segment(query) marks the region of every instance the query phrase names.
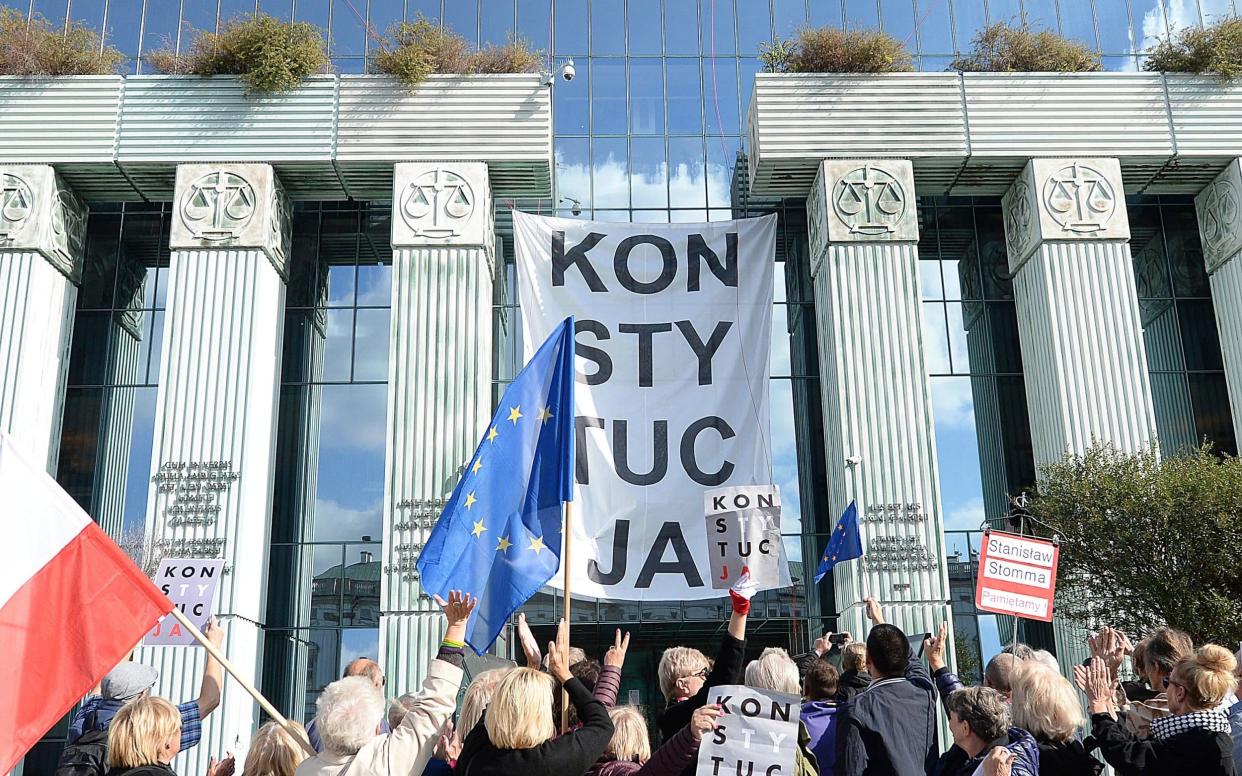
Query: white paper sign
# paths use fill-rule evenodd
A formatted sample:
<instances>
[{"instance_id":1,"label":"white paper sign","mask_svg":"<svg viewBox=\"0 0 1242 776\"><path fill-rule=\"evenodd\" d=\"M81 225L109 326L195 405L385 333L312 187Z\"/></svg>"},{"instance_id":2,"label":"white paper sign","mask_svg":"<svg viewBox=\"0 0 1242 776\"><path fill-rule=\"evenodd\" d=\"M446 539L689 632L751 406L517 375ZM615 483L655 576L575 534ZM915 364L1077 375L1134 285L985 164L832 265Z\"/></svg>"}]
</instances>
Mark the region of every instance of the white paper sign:
<instances>
[{"instance_id":1,"label":"white paper sign","mask_svg":"<svg viewBox=\"0 0 1242 776\"><path fill-rule=\"evenodd\" d=\"M156 585L186 616L201 632L212 615L215 594L224 564L224 559L179 559L163 558L153 580ZM192 635L184 629L176 618L170 614L164 616L144 639L143 644L148 646L163 645L191 645L197 643Z\"/></svg>"},{"instance_id":2,"label":"white paper sign","mask_svg":"<svg viewBox=\"0 0 1242 776\"><path fill-rule=\"evenodd\" d=\"M799 733L800 698L794 695L736 685L729 685L710 689L708 702L721 704L727 714L719 718L716 729L704 737L700 745L696 773L700 776L735 776L739 774L786 776L793 774Z\"/></svg>"},{"instance_id":3,"label":"white paper sign","mask_svg":"<svg viewBox=\"0 0 1242 776\"><path fill-rule=\"evenodd\" d=\"M513 217L525 355L527 359L565 316L575 316L578 379L575 396L577 456L572 589L575 595L619 599L700 599L721 595L711 583L702 506L703 490L723 486L771 483L768 395L768 375L776 217L696 224L629 224L546 218L515 212Z\"/></svg>"},{"instance_id":4,"label":"white paper sign","mask_svg":"<svg viewBox=\"0 0 1242 776\"><path fill-rule=\"evenodd\" d=\"M707 491L703 494L712 587L718 590L727 590L735 584L744 572L749 573L756 590L789 587L792 583L780 529L780 495L778 485L718 488Z\"/></svg>"}]
</instances>

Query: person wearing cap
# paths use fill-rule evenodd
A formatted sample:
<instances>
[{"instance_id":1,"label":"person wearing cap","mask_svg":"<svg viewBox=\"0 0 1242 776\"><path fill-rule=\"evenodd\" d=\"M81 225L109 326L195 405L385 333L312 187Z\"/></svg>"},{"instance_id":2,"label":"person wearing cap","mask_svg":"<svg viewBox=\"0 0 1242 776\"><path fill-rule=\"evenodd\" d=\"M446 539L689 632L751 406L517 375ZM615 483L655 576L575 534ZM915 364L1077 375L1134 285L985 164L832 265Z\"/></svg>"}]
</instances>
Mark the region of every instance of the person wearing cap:
<instances>
[{"instance_id":1,"label":"person wearing cap","mask_svg":"<svg viewBox=\"0 0 1242 776\"><path fill-rule=\"evenodd\" d=\"M107 731L119 710L128 702L148 695L159 678L159 672L154 668L141 663L127 661L120 664L105 676L100 684L100 694L88 696L74 715L67 737L67 744L72 744L87 731ZM220 663L208 654L199 698L176 706L181 717L181 751L199 744L201 736L201 721L217 708L220 702L223 679L223 669ZM213 617L203 631L209 640L218 647L223 643L224 633Z\"/></svg>"}]
</instances>

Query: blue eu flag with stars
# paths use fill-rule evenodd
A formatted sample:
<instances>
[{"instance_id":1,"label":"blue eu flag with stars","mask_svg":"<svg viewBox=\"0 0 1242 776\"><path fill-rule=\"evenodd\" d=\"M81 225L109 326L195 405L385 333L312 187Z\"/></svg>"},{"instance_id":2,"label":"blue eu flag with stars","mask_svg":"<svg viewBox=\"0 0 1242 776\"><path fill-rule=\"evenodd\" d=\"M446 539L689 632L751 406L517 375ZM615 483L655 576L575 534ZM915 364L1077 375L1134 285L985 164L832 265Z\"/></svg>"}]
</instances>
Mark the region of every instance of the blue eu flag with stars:
<instances>
[{"instance_id":1,"label":"blue eu flag with stars","mask_svg":"<svg viewBox=\"0 0 1242 776\"><path fill-rule=\"evenodd\" d=\"M429 537L416 565L425 594L447 598L449 589L459 589L480 599L467 625L467 643L480 655L491 645L511 616L559 570L562 539L562 503L571 499L574 467L574 340L573 319L569 317L556 328L506 390L489 425Z\"/></svg>"},{"instance_id":2,"label":"blue eu flag with stars","mask_svg":"<svg viewBox=\"0 0 1242 776\"><path fill-rule=\"evenodd\" d=\"M856 502L852 500L838 522L821 557L814 580L817 583L832 570L836 563L861 557L863 552L857 517Z\"/></svg>"}]
</instances>

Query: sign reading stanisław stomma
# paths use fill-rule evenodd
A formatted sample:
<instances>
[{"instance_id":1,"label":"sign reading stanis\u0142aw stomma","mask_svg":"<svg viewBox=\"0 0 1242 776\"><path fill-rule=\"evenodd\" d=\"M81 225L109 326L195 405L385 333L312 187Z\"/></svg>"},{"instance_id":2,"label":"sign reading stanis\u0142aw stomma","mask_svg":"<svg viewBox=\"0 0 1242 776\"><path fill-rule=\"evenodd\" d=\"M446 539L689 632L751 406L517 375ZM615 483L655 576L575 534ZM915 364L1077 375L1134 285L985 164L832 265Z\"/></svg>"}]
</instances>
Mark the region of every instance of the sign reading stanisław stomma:
<instances>
[{"instance_id":1,"label":"sign reading stanis\u0142aw stomma","mask_svg":"<svg viewBox=\"0 0 1242 776\"><path fill-rule=\"evenodd\" d=\"M546 218L513 213L526 358L530 357L549 331L567 316L574 315L577 347L576 426L576 502L574 510L572 588L574 594L623 599L697 599L721 595L712 583L703 510L704 489L771 482L768 397L768 371L776 217L696 224L629 224Z\"/></svg>"},{"instance_id":2,"label":"sign reading stanis\u0142aw stomma","mask_svg":"<svg viewBox=\"0 0 1242 776\"><path fill-rule=\"evenodd\" d=\"M985 533L979 565L976 599L976 607L985 611L1014 615L1025 618L1046 621L1052 621L1059 547L1053 542L994 531Z\"/></svg>"}]
</instances>

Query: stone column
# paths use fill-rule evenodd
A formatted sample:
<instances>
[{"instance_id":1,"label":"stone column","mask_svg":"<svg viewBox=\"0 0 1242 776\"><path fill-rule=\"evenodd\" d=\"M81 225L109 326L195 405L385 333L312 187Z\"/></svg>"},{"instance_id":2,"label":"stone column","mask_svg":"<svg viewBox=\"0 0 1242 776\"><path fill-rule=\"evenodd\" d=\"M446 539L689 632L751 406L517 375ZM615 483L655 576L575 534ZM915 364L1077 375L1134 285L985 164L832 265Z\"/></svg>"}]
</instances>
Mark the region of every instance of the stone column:
<instances>
[{"instance_id":1,"label":"stone column","mask_svg":"<svg viewBox=\"0 0 1242 776\"><path fill-rule=\"evenodd\" d=\"M1225 370L1236 439L1242 442L1242 258L1237 258L1242 252L1242 161L1234 159L1222 173L1196 197L1195 201L1204 255L1207 267Z\"/></svg>"},{"instance_id":2,"label":"stone column","mask_svg":"<svg viewBox=\"0 0 1242 776\"><path fill-rule=\"evenodd\" d=\"M417 690L443 633L444 623L437 606L420 591L414 565L428 535L487 424L492 411L492 302L494 241L493 206L485 163L403 163L395 165L392 226L393 267L387 427L384 550L382 583L381 655L391 694Z\"/></svg>"},{"instance_id":3,"label":"stone column","mask_svg":"<svg viewBox=\"0 0 1242 776\"><path fill-rule=\"evenodd\" d=\"M226 617L226 656L256 684L261 666L278 394L282 359L286 269L290 221L289 204L271 166L263 164L186 164L177 169L171 241L172 250L156 412L147 525L148 538L164 556L225 558L225 570L217 596L217 611ZM257 704L234 682L226 681L221 707L204 722L202 743L173 765L180 772L204 772L208 756L234 748L236 736L248 737L257 723ZM205 652L197 647L146 647L136 658L159 668L161 676L155 692L178 702L198 697Z\"/></svg>"},{"instance_id":4,"label":"stone column","mask_svg":"<svg viewBox=\"0 0 1242 776\"><path fill-rule=\"evenodd\" d=\"M1155 439L1156 427L1129 240L1130 235L1118 160L1104 159L1032 159L1002 199L1010 272L1014 277L1014 289L1036 468L1062 459L1066 453L1082 453L1095 442L1108 442L1127 452L1145 449ZM1083 631L1059 621L1054 623L1059 659L1065 672L1084 655Z\"/></svg>"},{"instance_id":5,"label":"stone column","mask_svg":"<svg viewBox=\"0 0 1242 776\"><path fill-rule=\"evenodd\" d=\"M36 461L45 461L49 472L54 475L58 457L66 373L85 243L87 210L81 200L67 187L50 165L9 165L0 167L0 311L0 429L12 435Z\"/></svg>"},{"instance_id":6,"label":"stone column","mask_svg":"<svg viewBox=\"0 0 1242 776\"><path fill-rule=\"evenodd\" d=\"M907 160L830 160L822 163L807 204L819 351L831 513L818 529L829 531L850 499L857 499L865 557L839 565L834 572L840 628L859 636L868 630L861 600L870 594L883 604L887 619L910 634L936 631L940 622L951 621L933 420L922 338L917 248L918 232L912 166Z\"/></svg>"}]
</instances>

